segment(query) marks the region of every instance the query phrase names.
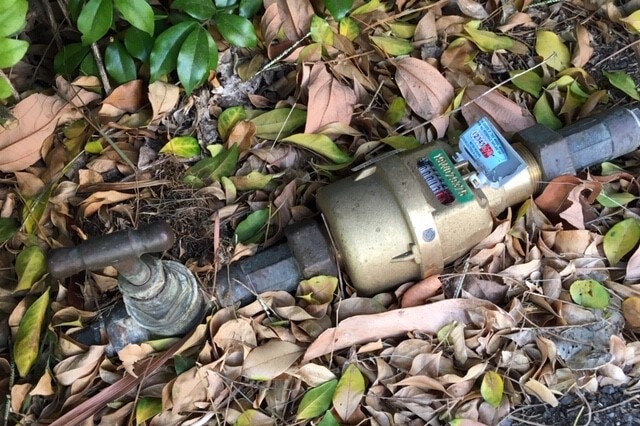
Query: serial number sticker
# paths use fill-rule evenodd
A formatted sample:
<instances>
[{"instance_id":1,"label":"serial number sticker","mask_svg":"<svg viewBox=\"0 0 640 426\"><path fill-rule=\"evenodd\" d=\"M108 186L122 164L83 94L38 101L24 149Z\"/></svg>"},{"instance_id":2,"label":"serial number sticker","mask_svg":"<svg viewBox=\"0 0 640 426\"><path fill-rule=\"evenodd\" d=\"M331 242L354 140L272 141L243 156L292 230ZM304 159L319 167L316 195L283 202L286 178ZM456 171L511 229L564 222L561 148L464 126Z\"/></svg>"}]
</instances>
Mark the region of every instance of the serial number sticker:
<instances>
[{"instance_id":1,"label":"serial number sticker","mask_svg":"<svg viewBox=\"0 0 640 426\"><path fill-rule=\"evenodd\" d=\"M446 153L441 149L434 149L428 153L428 162L434 167L441 179L458 202L463 203L471 201L474 197L472 192Z\"/></svg>"}]
</instances>

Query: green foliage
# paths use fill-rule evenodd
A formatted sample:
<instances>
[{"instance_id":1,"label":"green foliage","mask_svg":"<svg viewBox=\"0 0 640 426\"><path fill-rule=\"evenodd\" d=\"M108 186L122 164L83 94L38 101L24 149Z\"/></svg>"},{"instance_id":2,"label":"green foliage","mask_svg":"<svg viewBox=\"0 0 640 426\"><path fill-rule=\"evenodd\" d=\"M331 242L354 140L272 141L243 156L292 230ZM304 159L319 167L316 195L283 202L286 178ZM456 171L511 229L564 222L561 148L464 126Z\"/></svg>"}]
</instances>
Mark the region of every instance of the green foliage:
<instances>
[{"instance_id":1,"label":"green foliage","mask_svg":"<svg viewBox=\"0 0 640 426\"><path fill-rule=\"evenodd\" d=\"M329 408L338 383L337 379L333 379L306 392L301 401L298 407L296 419L301 420L312 419L326 412Z\"/></svg>"},{"instance_id":2,"label":"green foliage","mask_svg":"<svg viewBox=\"0 0 640 426\"><path fill-rule=\"evenodd\" d=\"M19 373L21 377L25 377L37 361L39 354L39 344L42 333L44 327L44 323L49 306L50 299L49 294L49 290L47 290L28 308L20 322L13 349L14 360Z\"/></svg>"},{"instance_id":3,"label":"green foliage","mask_svg":"<svg viewBox=\"0 0 640 426\"><path fill-rule=\"evenodd\" d=\"M263 8L260 0L177 0L170 2L170 8L165 10L159 5L148 0L69 0L67 12L81 34L81 43L64 46L57 54L54 63L55 71L70 77L77 73L99 74L89 48L91 44L105 45L98 42L108 37L112 42L107 44L104 54L104 64L108 75L117 85L140 77L137 72L142 69L149 70L149 80L152 82L175 72L187 95L207 81L210 71L218 66L218 49L211 32L216 29L228 44L239 47L255 47L259 43L255 29L250 19ZM6 55L10 61L8 50L3 48L0 52L0 64ZM4 16L0 5L0 19ZM12 21L10 27L15 28L16 24Z\"/></svg>"}]
</instances>

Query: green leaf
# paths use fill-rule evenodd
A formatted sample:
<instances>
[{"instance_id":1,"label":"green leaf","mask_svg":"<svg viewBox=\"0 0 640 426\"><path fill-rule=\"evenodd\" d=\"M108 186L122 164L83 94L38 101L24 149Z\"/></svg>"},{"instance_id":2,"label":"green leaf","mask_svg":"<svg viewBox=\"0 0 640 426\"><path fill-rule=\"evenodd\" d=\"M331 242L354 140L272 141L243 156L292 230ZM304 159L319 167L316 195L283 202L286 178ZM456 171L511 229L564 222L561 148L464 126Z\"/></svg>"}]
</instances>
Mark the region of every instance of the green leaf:
<instances>
[{"instance_id":1,"label":"green leaf","mask_svg":"<svg viewBox=\"0 0 640 426\"><path fill-rule=\"evenodd\" d=\"M113 0L116 10L120 12L125 20L134 27L152 36L154 35L154 13L152 8L146 0Z\"/></svg>"},{"instance_id":2,"label":"green leaf","mask_svg":"<svg viewBox=\"0 0 640 426\"><path fill-rule=\"evenodd\" d=\"M152 37L144 31L142 31L135 27L129 27L124 34L124 45L131 56L143 62L148 62L149 58L154 42Z\"/></svg>"},{"instance_id":3,"label":"green leaf","mask_svg":"<svg viewBox=\"0 0 640 426\"><path fill-rule=\"evenodd\" d=\"M395 136L390 136L383 139L381 141L395 149L399 149L406 150L419 147L421 145L415 137L411 136L407 136L393 135Z\"/></svg>"},{"instance_id":4,"label":"green leaf","mask_svg":"<svg viewBox=\"0 0 640 426\"><path fill-rule=\"evenodd\" d=\"M550 31L538 31L536 34L536 39L535 50L538 55L542 56L550 67L558 71L562 71L568 67L571 59L569 50L557 34Z\"/></svg>"},{"instance_id":5,"label":"green leaf","mask_svg":"<svg viewBox=\"0 0 640 426\"><path fill-rule=\"evenodd\" d=\"M140 425L144 424L148 420L152 418L158 414L162 412L162 398L142 397L137 401L135 413L136 417L136 423Z\"/></svg>"},{"instance_id":6,"label":"green leaf","mask_svg":"<svg viewBox=\"0 0 640 426\"><path fill-rule=\"evenodd\" d=\"M84 46L80 43L73 43L66 45L58 52L54 58L54 72L68 76L74 73L81 63L89 53L91 49L87 46Z\"/></svg>"},{"instance_id":7,"label":"green leaf","mask_svg":"<svg viewBox=\"0 0 640 426\"><path fill-rule=\"evenodd\" d=\"M288 136L295 130L306 123L307 112L300 109L294 108L279 108L260 115L250 120L256 127L256 136L263 139L272 140Z\"/></svg>"},{"instance_id":8,"label":"green leaf","mask_svg":"<svg viewBox=\"0 0 640 426\"><path fill-rule=\"evenodd\" d=\"M136 79L137 75L136 66L134 60L120 41L115 41L107 46L104 59L106 71L113 80L118 84L122 84Z\"/></svg>"},{"instance_id":9,"label":"green leaf","mask_svg":"<svg viewBox=\"0 0 640 426\"><path fill-rule=\"evenodd\" d=\"M0 69L9 68L18 63L24 56L29 46L28 41L5 38L0 38Z\"/></svg>"},{"instance_id":10,"label":"green leaf","mask_svg":"<svg viewBox=\"0 0 640 426\"><path fill-rule=\"evenodd\" d=\"M538 100L534 106L533 112L537 122L544 125L550 129L555 130L559 130L562 126L562 122L556 117L554 112L549 103L547 98L544 93Z\"/></svg>"},{"instance_id":11,"label":"green leaf","mask_svg":"<svg viewBox=\"0 0 640 426\"><path fill-rule=\"evenodd\" d=\"M492 52L496 50L507 49L511 49L514 45L514 40L507 36L501 36L489 31L476 29L474 25L478 24L478 21L471 21L464 26L465 31L469 36L471 41L479 47L483 52Z\"/></svg>"},{"instance_id":12,"label":"green leaf","mask_svg":"<svg viewBox=\"0 0 640 426\"><path fill-rule=\"evenodd\" d=\"M380 0L372 0L355 9L351 14L353 16L362 15L360 14L365 14L377 11L386 11L386 5Z\"/></svg>"},{"instance_id":13,"label":"green leaf","mask_svg":"<svg viewBox=\"0 0 640 426\"><path fill-rule=\"evenodd\" d=\"M0 100L5 99L6 99L12 96L13 92L12 90L12 86L6 76L0 76Z\"/></svg>"},{"instance_id":14,"label":"green leaf","mask_svg":"<svg viewBox=\"0 0 640 426\"><path fill-rule=\"evenodd\" d=\"M214 15L216 11L215 5L212 0L176 0L171 3L171 8L183 11L196 19L204 21L211 19Z\"/></svg>"},{"instance_id":15,"label":"green leaf","mask_svg":"<svg viewBox=\"0 0 640 426\"><path fill-rule=\"evenodd\" d=\"M333 31L331 27L326 20L315 15L311 19L310 32L312 41L316 42L326 46L333 46L334 35Z\"/></svg>"},{"instance_id":16,"label":"green leaf","mask_svg":"<svg viewBox=\"0 0 640 426\"><path fill-rule=\"evenodd\" d=\"M100 71L93 55L91 54L87 54L82 61L80 65L79 70L80 74L85 75L100 76Z\"/></svg>"},{"instance_id":17,"label":"green leaf","mask_svg":"<svg viewBox=\"0 0 640 426\"><path fill-rule=\"evenodd\" d=\"M98 155L102 153L103 151L102 141L100 140L94 140L86 143L84 149L87 153L92 154Z\"/></svg>"},{"instance_id":18,"label":"green leaf","mask_svg":"<svg viewBox=\"0 0 640 426\"><path fill-rule=\"evenodd\" d=\"M603 285L597 281L591 279L587 280L578 280L573 282L570 287L570 293L574 302L585 307L595 309L605 309L609 304L610 297L607 291Z\"/></svg>"},{"instance_id":19,"label":"green leaf","mask_svg":"<svg viewBox=\"0 0 640 426\"><path fill-rule=\"evenodd\" d=\"M543 79L539 75L532 71L523 72L523 70L514 70L509 72L510 77L512 78L512 82L517 88L533 95L534 97L539 98L542 90L543 83ZM513 77L517 75L519 77Z\"/></svg>"},{"instance_id":20,"label":"green leaf","mask_svg":"<svg viewBox=\"0 0 640 426\"><path fill-rule=\"evenodd\" d=\"M412 52L413 46L410 42L406 40L393 37L377 36L370 36L371 41L382 50L385 54L392 56L397 56L406 55Z\"/></svg>"},{"instance_id":21,"label":"green leaf","mask_svg":"<svg viewBox=\"0 0 640 426\"><path fill-rule=\"evenodd\" d=\"M27 199L24 204L22 211L23 225L25 232L32 235L38 228L43 215L49 204L49 200L51 193L53 187L49 187L49 189L43 193L42 193L31 199Z\"/></svg>"},{"instance_id":22,"label":"green leaf","mask_svg":"<svg viewBox=\"0 0 640 426\"><path fill-rule=\"evenodd\" d=\"M0 243L3 243L7 241L12 238L14 234L19 230L20 224L16 219L10 218L0 218Z\"/></svg>"},{"instance_id":23,"label":"green leaf","mask_svg":"<svg viewBox=\"0 0 640 426\"><path fill-rule=\"evenodd\" d=\"M219 115L218 119L217 128L221 138L224 141L226 141L230 133L235 125L242 120L246 119L246 112L244 106L235 106L226 109Z\"/></svg>"},{"instance_id":24,"label":"green leaf","mask_svg":"<svg viewBox=\"0 0 640 426\"><path fill-rule=\"evenodd\" d=\"M334 408L343 421L347 421L359 406L364 395L365 385L364 377L355 364L350 364L339 379L335 392L332 399Z\"/></svg>"},{"instance_id":25,"label":"green leaf","mask_svg":"<svg viewBox=\"0 0 640 426\"><path fill-rule=\"evenodd\" d=\"M202 181L208 184L215 181L219 181L221 177L231 175L235 170L237 163L239 154L238 153L238 145L234 145L229 149L222 149L219 154L214 157L201 160L187 170L186 174L195 176Z\"/></svg>"},{"instance_id":26,"label":"green leaf","mask_svg":"<svg viewBox=\"0 0 640 426\"><path fill-rule=\"evenodd\" d=\"M324 413L329 409L338 381L336 378L307 391L300 402L296 416L296 420L300 421L303 420L312 419Z\"/></svg>"},{"instance_id":27,"label":"green leaf","mask_svg":"<svg viewBox=\"0 0 640 426\"><path fill-rule=\"evenodd\" d=\"M27 310L20 322L13 349L13 355L16 366L21 377L25 377L30 371L37 361L39 353L39 344L47 311L49 306L49 290L47 289Z\"/></svg>"},{"instance_id":28,"label":"green leaf","mask_svg":"<svg viewBox=\"0 0 640 426\"><path fill-rule=\"evenodd\" d=\"M635 82L631 76L626 73L622 71L603 71L603 73L608 80L613 86L622 91L630 97L636 100L640 100L640 95L637 90Z\"/></svg>"},{"instance_id":29,"label":"green leaf","mask_svg":"<svg viewBox=\"0 0 640 426\"><path fill-rule=\"evenodd\" d=\"M234 241L238 241L242 243L256 242L259 241L264 233L263 228L269 218L270 213L268 209L261 209L255 211L250 214L242 221L237 225L234 235Z\"/></svg>"},{"instance_id":30,"label":"green leaf","mask_svg":"<svg viewBox=\"0 0 640 426\"><path fill-rule=\"evenodd\" d=\"M480 391L483 398L487 403L494 407L498 407L499 406L503 396L504 387L504 383L502 377L497 373L493 371L487 371L484 375L481 385Z\"/></svg>"},{"instance_id":31,"label":"green leaf","mask_svg":"<svg viewBox=\"0 0 640 426\"><path fill-rule=\"evenodd\" d=\"M288 142L310 150L321 155L338 164L347 163L353 160L335 144L328 136L321 134L295 134L283 139L284 142Z\"/></svg>"},{"instance_id":32,"label":"green leaf","mask_svg":"<svg viewBox=\"0 0 640 426\"><path fill-rule=\"evenodd\" d=\"M263 5L263 0L241 0L240 3L238 13L242 17L250 19L255 15L262 9Z\"/></svg>"},{"instance_id":33,"label":"green leaf","mask_svg":"<svg viewBox=\"0 0 640 426\"><path fill-rule=\"evenodd\" d=\"M186 94L190 95L193 89L201 85L207 78L209 74L209 67L210 63L209 56L209 42L207 37L211 37L208 32L198 25L187 37L181 47L179 53L177 60L177 73L184 87Z\"/></svg>"},{"instance_id":34,"label":"green leaf","mask_svg":"<svg viewBox=\"0 0 640 426\"><path fill-rule=\"evenodd\" d=\"M17 255L15 268L18 279L18 283L15 292L25 291L31 289L32 285L42 278L47 272L47 265L45 255L39 246L34 245L24 249Z\"/></svg>"},{"instance_id":35,"label":"green leaf","mask_svg":"<svg viewBox=\"0 0 640 426\"><path fill-rule=\"evenodd\" d=\"M388 23L389 28L391 29L391 33L396 37L403 39L410 39L414 36L417 25L402 21L395 21Z\"/></svg>"},{"instance_id":36,"label":"green leaf","mask_svg":"<svg viewBox=\"0 0 640 426\"><path fill-rule=\"evenodd\" d=\"M177 65L177 60L182 44L187 37L197 25L194 21L178 23L170 27L159 35L156 39L150 54L150 78L151 82L155 81L161 76L173 71Z\"/></svg>"},{"instance_id":37,"label":"green leaf","mask_svg":"<svg viewBox=\"0 0 640 426\"><path fill-rule=\"evenodd\" d=\"M83 7L77 22L78 29L82 34L81 38L83 45L89 45L99 40L105 36L109 30L113 22L113 4L112 0L89 0Z\"/></svg>"},{"instance_id":38,"label":"green leaf","mask_svg":"<svg viewBox=\"0 0 640 426\"><path fill-rule=\"evenodd\" d=\"M227 42L236 47L256 47L258 39L251 21L246 18L237 15L221 14L217 14L215 17L215 22L219 32Z\"/></svg>"},{"instance_id":39,"label":"green leaf","mask_svg":"<svg viewBox=\"0 0 640 426\"><path fill-rule=\"evenodd\" d=\"M601 172L602 176L608 176L619 173L624 172L625 172L625 170L619 166L613 163L609 162L603 162L601 165Z\"/></svg>"},{"instance_id":40,"label":"green leaf","mask_svg":"<svg viewBox=\"0 0 640 426\"><path fill-rule=\"evenodd\" d=\"M634 248L640 239L640 223L634 218L627 218L615 224L606 234L603 241L603 246L604 252L609 262L610 266L614 266L628 253Z\"/></svg>"},{"instance_id":41,"label":"green leaf","mask_svg":"<svg viewBox=\"0 0 640 426\"><path fill-rule=\"evenodd\" d=\"M621 207L638 198L635 196L627 192L613 192L603 191L597 196L597 200L603 207L614 208Z\"/></svg>"},{"instance_id":42,"label":"green leaf","mask_svg":"<svg viewBox=\"0 0 640 426\"><path fill-rule=\"evenodd\" d=\"M160 149L159 153L173 154L180 157L187 158L193 158L201 153L200 146L197 139L191 136L178 136L180 137L175 137L170 140Z\"/></svg>"},{"instance_id":43,"label":"green leaf","mask_svg":"<svg viewBox=\"0 0 640 426\"><path fill-rule=\"evenodd\" d=\"M327 8L333 17L336 21L340 21L347 16L353 4L353 0L324 0L325 7Z\"/></svg>"},{"instance_id":44,"label":"green leaf","mask_svg":"<svg viewBox=\"0 0 640 426\"><path fill-rule=\"evenodd\" d=\"M405 115L406 115L408 110L407 106L407 102L400 96L396 96L390 104L388 109L384 115L383 120L392 126L400 122Z\"/></svg>"},{"instance_id":45,"label":"green leaf","mask_svg":"<svg viewBox=\"0 0 640 426\"><path fill-rule=\"evenodd\" d=\"M272 180L273 176L263 174L257 171L253 171L248 174L243 176L231 176L230 179L231 181L237 189L243 191L247 190L262 189L266 187Z\"/></svg>"},{"instance_id":46,"label":"green leaf","mask_svg":"<svg viewBox=\"0 0 640 426\"><path fill-rule=\"evenodd\" d=\"M26 24L26 15L28 8L28 0L18 0L13 2L12 6L4 9L0 9L0 37L5 37L10 36L21 31Z\"/></svg>"},{"instance_id":47,"label":"green leaf","mask_svg":"<svg viewBox=\"0 0 640 426\"><path fill-rule=\"evenodd\" d=\"M259 411L254 409L246 410L239 416L233 426L271 426L275 424L274 419Z\"/></svg>"},{"instance_id":48,"label":"green leaf","mask_svg":"<svg viewBox=\"0 0 640 426\"><path fill-rule=\"evenodd\" d=\"M319 421L318 426L340 426L340 424L336 418L335 418L331 412L332 411L327 411L320 422Z\"/></svg>"},{"instance_id":49,"label":"green leaf","mask_svg":"<svg viewBox=\"0 0 640 426\"><path fill-rule=\"evenodd\" d=\"M339 34L344 36L351 41L355 40L355 39L360 33L360 28L357 21L352 18L348 17L341 20L339 24Z\"/></svg>"},{"instance_id":50,"label":"green leaf","mask_svg":"<svg viewBox=\"0 0 640 426\"><path fill-rule=\"evenodd\" d=\"M68 0L67 5L67 10L72 22L77 23L77 21L82 10L82 8L84 4L84 0Z\"/></svg>"}]
</instances>

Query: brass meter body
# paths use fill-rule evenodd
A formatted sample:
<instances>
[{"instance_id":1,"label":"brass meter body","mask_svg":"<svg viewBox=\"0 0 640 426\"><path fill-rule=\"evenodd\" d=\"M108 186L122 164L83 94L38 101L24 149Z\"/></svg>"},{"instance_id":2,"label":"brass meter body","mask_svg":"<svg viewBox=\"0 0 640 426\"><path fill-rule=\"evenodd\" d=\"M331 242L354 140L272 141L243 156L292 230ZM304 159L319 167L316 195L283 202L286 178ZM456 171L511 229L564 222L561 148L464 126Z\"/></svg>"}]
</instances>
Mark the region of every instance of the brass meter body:
<instances>
[{"instance_id":1,"label":"brass meter body","mask_svg":"<svg viewBox=\"0 0 640 426\"><path fill-rule=\"evenodd\" d=\"M419 279L442 271L443 267L463 255L492 231L493 216L509 206L524 200L534 192L538 176L535 161L528 155L533 167L522 167L503 185L496 187L486 184L476 188L471 184L467 161L454 162L451 147L439 142L428 146L385 159L354 175L328 186L317 194L317 203L324 216L337 250L339 260L360 295L370 295L389 290L390 276L397 283Z\"/></svg>"}]
</instances>

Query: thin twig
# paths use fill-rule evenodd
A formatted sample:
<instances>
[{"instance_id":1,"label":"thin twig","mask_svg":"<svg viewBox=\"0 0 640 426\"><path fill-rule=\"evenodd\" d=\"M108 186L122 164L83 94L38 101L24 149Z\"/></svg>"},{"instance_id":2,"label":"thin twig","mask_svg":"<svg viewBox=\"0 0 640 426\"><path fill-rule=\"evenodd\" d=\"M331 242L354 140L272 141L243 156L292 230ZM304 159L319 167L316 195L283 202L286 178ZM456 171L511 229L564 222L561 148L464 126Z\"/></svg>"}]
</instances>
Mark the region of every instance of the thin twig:
<instances>
[{"instance_id":1,"label":"thin twig","mask_svg":"<svg viewBox=\"0 0 640 426\"><path fill-rule=\"evenodd\" d=\"M109 81L99 49L97 43L93 42L91 45L92 52L98 68L105 92L107 96L111 93L112 89L110 85Z\"/></svg>"},{"instance_id":2,"label":"thin twig","mask_svg":"<svg viewBox=\"0 0 640 426\"><path fill-rule=\"evenodd\" d=\"M613 53L600 61L592 66L592 68L596 68L603 63L607 61L621 53L627 49L634 46L638 44L640 44L640 39L638 39Z\"/></svg>"}]
</instances>

